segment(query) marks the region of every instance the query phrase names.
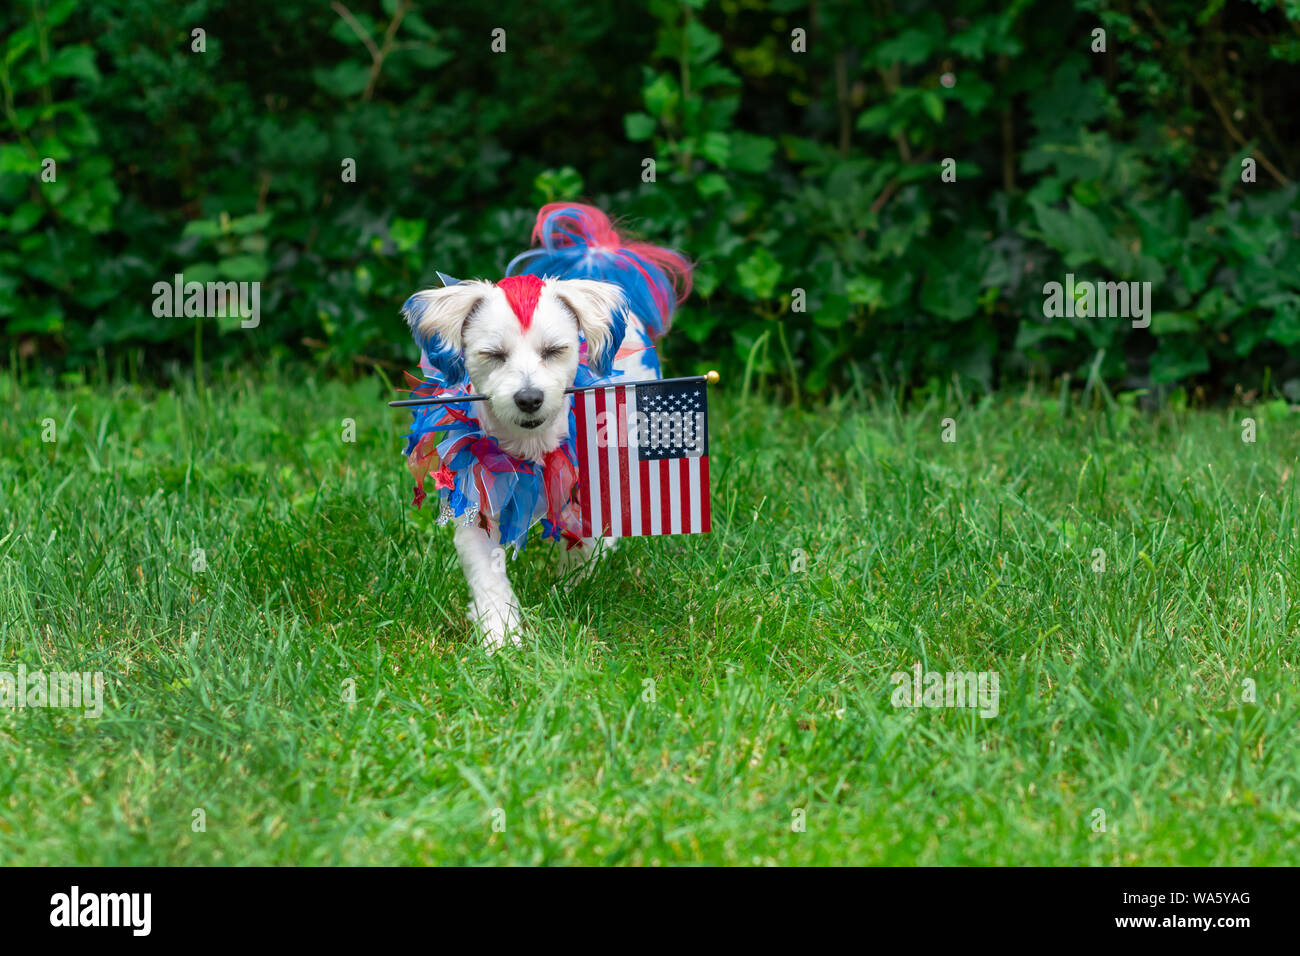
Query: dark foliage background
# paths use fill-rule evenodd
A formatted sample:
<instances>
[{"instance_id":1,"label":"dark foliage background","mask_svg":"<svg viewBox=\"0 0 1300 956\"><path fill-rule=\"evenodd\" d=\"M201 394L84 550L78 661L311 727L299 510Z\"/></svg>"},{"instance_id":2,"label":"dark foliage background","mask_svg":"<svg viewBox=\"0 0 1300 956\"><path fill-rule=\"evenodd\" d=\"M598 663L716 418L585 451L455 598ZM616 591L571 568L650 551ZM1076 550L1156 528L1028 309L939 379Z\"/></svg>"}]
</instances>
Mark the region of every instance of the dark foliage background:
<instances>
[{"instance_id":1,"label":"dark foliage background","mask_svg":"<svg viewBox=\"0 0 1300 956\"><path fill-rule=\"evenodd\" d=\"M796 394L818 393L855 378L926 384L956 375L987 388L1009 379L1091 374L1128 387L1177 382L1215 394L1239 386L1300 395L1300 212L1294 180L1300 169L1300 1L1122 2L806 2L799 0L412 4L399 0L208 2L38 0L4 8L0 161L0 349L20 368L52 368L75 379L91 368L150 370L173 360L245 362L304 355L347 375L367 364L409 368L414 352L396 310L435 271L493 278L524 245L538 203L584 197L698 260L697 287L666 347L675 372L712 364L744 369ZM262 326L241 330L236 319L155 318L152 285L174 275L262 281ZM1065 277L1152 281L1154 321L1145 331L1117 319L1044 319L1042 285ZM956 159L958 182L940 182L940 162ZM57 181L41 182L43 158L57 161ZM1258 162L1257 182L1241 182L1246 157ZM506 29L506 52L491 52L493 29ZM806 29L806 52L792 52L793 30ZM1106 53L1092 52L1094 29L1105 29ZM344 158L356 160L356 182L341 179ZM206 51L192 51L193 29L206 31ZM655 182L642 181L644 160L655 159Z\"/></svg>"}]
</instances>

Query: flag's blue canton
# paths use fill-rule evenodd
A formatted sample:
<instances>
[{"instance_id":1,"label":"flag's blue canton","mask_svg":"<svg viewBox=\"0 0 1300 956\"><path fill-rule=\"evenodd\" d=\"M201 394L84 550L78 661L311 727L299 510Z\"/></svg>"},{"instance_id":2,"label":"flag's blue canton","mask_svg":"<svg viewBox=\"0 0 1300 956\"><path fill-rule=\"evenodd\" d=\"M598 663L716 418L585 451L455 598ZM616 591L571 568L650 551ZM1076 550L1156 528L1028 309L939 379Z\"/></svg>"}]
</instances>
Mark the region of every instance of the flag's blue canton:
<instances>
[{"instance_id":1,"label":"flag's blue canton","mask_svg":"<svg viewBox=\"0 0 1300 956\"><path fill-rule=\"evenodd\" d=\"M638 436L638 459L649 461L679 458L693 458L708 454L707 419L707 401L704 383L687 383L661 384L640 383L636 385L636 403L638 414L646 416L643 420L648 434Z\"/></svg>"}]
</instances>

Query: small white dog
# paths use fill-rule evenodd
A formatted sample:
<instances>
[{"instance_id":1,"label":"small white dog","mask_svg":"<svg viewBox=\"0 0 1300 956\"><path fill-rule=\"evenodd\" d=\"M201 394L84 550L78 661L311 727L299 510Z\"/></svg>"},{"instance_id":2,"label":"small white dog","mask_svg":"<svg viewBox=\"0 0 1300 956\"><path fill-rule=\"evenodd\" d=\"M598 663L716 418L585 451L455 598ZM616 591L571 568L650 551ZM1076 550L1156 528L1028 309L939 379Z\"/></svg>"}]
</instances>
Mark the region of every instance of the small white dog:
<instances>
[{"instance_id":1,"label":"small white dog","mask_svg":"<svg viewBox=\"0 0 1300 956\"><path fill-rule=\"evenodd\" d=\"M459 517L454 537L471 595L469 615L481 630L489 653L510 641L520 644L521 610L506 572L503 544L522 547L530 525L546 516L550 537L568 539L565 565L570 568L608 550L614 542L580 537L565 516L573 513L572 443L569 388L621 372L619 382L660 378L654 341L668 329L674 304L690 290L690 266L678 253L623 239L597 208L572 204L553 204L541 209L532 238L542 246L518 257L507 271L523 273L498 281L468 281L420 292L410 298L402 310L434 374L428 394L473 392L488 400L462 403L456 412L431 417L419 410L407 454L425 470L440 464L437 480L444 518ZM422 471L418 471L417 504L423 496ZM459 430L449 438L444 426Z\"/></svg>"}]
</instances>

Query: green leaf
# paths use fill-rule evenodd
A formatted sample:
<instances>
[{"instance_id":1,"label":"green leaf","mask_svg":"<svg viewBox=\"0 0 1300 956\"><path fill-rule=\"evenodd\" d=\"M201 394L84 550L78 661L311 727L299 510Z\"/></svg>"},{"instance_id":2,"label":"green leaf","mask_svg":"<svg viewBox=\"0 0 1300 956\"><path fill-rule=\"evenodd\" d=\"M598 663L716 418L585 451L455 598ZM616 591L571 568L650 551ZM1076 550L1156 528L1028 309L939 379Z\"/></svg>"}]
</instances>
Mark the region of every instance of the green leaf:
<instances>
[{"instance_id":1,"label":"green leaf","mask_svg":"<svg viewBox=\"0 0 1300 956\"><path fill-rule=\"evenodd\" d=\"M715 62L706 64L695 73L692 78L692 87L697 91L710 86L742 86L742 80L736 73L722 65Z\"/></svg>"},{"instance_id":2,"label":"green leaf","mask_svg":"<svg viewBox=\"0 0 1300 956\"><path fill-rule=\"evenodd\" d=\"M70 109L63 113L62 121L59 126L60 138L72 146L81 147L94 146L98 144L100 139L98 130L88 116L76 105L72 104ZM103 157L107 162L107 157Z\"/></svg>"},{"instance_id":3,"label":"green leaf","mask_svg":"<svg viewBox=\"0 0 1300 956\"><path fill-rule=\"evenodd\" d=\"M216 281L223 278L217 264L204 262L185 266L183 274L186 283L193 282L206 283Z\"/></svg>"},{"instance_id":4,"label":"green leaf","mask_svg":"<svg viewBox=\"0 0 1300 956\"><path fill-rule=\"evenodd\" d=\"M538 174L534 181L534 187L541 197L544 203L577 199L582 194L584 187L584 179L572 166L565 166L558 170L548 169Z\"/></svg>"},{"instance_id":5,"label":"green leaf","mask_svg":"<svg viewBox=\"0 0 1300 956\"><path fill-rule=\"evenodd\" d=\"M416 65L424 70L433 70L452 59L454 55L452 50L428 44L411 48L405 52ZM409 22L409 18L405 22Z\"/></svg>"},{"instance_id":6,"label":"green leaf","mask_svg":"<svg viewBox=\"0 0 1300 956\"><path fill-rule=\"evenodd\" d=\"M765 247L760 247L736 267L737 277L741 287L751 298L763 300L772 297L782 272L781 266Z\"/></svg>"},{"instance_id":7,"label":"green leaf","mask_svg":"<svg viewBox=\"0 0 1300 956\"><path fill-rule=\"evenodd\" d=\"M957 321L968 318L975 313L978 307L979 286L977 281L959 269L944 269L930 274L922 284L920 299L921 306L933 314L951 321Z\"/></svg>"},{"instance_id":8,"label":"green leaf","mask_svg":"<svg viewBox=\"0 0 1300 956\"><path fill-rule=\"evenodd\" d=\"M1041 342L1051 339L1058 339L1073 341L1078 338L1078 331L1063 320L1041 320L1031 316L1020 322L1014 342L1015 349L1022 352L1031 350Z\"/></svg>"},{"instance_id":9,"label":"green leaf","mask_svg":"<svg viewBox=\"0 0 1300 956\"><path fill-rule=\"evenodd\" d=\"M682 332L693 342L699 344L705 341L712 330L722 319L714 312L705 309L683 308L674 320L673 327L674 332Z\"/></svg>"},{"instance_id":10,"label":"green leaf","mask_svg":"<svg viewBox=\"0 0 1300 956\"><path fill-rule=\"evenodd\" d=\"M686 31L689 61L693 64L702 64L716 56L722 46L722 41L718 34L710 30L697 19L692 19L688 24Z\"/></svg>"},{"instance_id":11,"label":"green leaf","mask_svg":"<svg viewBox=\"0 0 1300 956\"><path fill-rule=\"evenodd\" d=\"M919 64L926 60L933 48L933 40L930 35L918 29L908 29L898 35L883 42L876 49L872 58L876 65L889 66L897 62L909 65Z\"/></svg>"},{"instance_id":12,"label":"green leaf","mask_svg":"<svg viewBox=\"0 0 1300 956\"><path fill-rule=\"evenodd\" d=\"M431 26L417 13L408 10L402 22L403 27L409 29L417 35L431 41L438 39L438 32Z\"/></svg>"},{"instance_id":13,"label":"green leaf","mask_svg":"<svg viewBox=\"0 0 1300 956\"><path fill-rule=\"evenodd\" d=\"M964 73L957 80L956 86L947 92L947 96L959 103L974 115L980 114L992 99L994 91L991 84L972 74Z\"/></svg>"},{"instance_id":14,"label":"green leaf","mask_svg":"<svg viewBox=\"0 0 1300 956\"><path fill-rule=\"evenodd\" d=\"M330 35L343 44L361 46L365 43L349 22L341 18L334 18L330 31ZM363 32L373 39L376 35L376 26L374 18L369 14L360 9L353 11L353 18L361 28Z\"/></svg>"},{"instance_id":15,"label":"green leaf","mask_svg":"<svg viewBox=\"0 0 1300 956\"><path fill-rule=\"evenodd\" d=\"M867 306L873 310L884 303L884 286L881 280L875 278L856 276L847 281L846 290L849 301L855 304Z\"/></svg>"},{"instance_id":16,"label":"green leaf","mask_svg":"<svg viewBox=\"0 0 1300 956\"><path fill-rule=\"evenodd\" d=\"M657 124L654 118L644 113L636 112L624 115L625 134L628 140L635 142L647 140L653 136Z\"/></svg>"},{"instance_id":17,"label":"green leaf","mask_svg":"<svg viewBox=\"0 0 1300 956\"><path fill-rule=\"evenodd\" d=\"M933 91L927 90L922 93L921 98L922 105L928 115L937 123L942 123L944 116L944 103L940 96Z\"/></svg>"},{"instance_id":18,"label":"green leaf","mask_svg":"<svg viewBox=\"0 0 1300 956\"><path fill-rule=\"evenodd\" d=\"M857 129L865 131L869 130L882 133L886 132L891 121L894 111L891 103L882 103L869 108L860 115L855 124Z\"/></svg>"},{"instance_id":19,"label":"green leaf","mask_svg":"<svg viewBox=\"0 0 1300 956\"><path fill-rule=\"evenodd\" d=\"M239 255L221 259L217 264L217 271L222 278L238 281L258 281L264 279L268 271L268 263L264 257L249 255Z\"/></svg>"},{"instance_id":20,"label":"green leaf","mask_svg":"<svg viewBox=\"0 0 1300 956\"><path fill-rule=\"evenodd\" d=\"M72 158L72 152L68 145L54 136L45 136L35 144L38 155L42 157L42 164L44 158L51 158L60 163Z\"/></svg>"},{"instance_id":21,"label":"green leaf","mask_svg":"<svg viewBox=\"0 0 1300 956\"><path fill-rule=\"evenodd\" d=\"M44 13L45 24L47 29L51 29L60 25L81 5L81 0L59 0L47 7Z\"/></svg>"},{"instance_id":22,"label":"green leaf","mask_svg":"<svg viewBox=\"0 0 1300 956\"><path fill-rule=\"evenodd\" d=\"M222 230L218 220L194 220L186 224L181 235L182 239L194 237L205 238L214 238L222 235Z\"/></svg>"},{"instance_id":23,"label":"green leaf","mask_svg":"<svg viewBox=\"0 0 1300 956\"><path fill-rule=\"evenodd\" d=\"M742 132L729 133L730 154L728 162L729 168L743 172L759 174L767 172L772 164L776 148L776 141L770 138Z\"/></svg>"},{"instance_id":24,"label":"green leaf","mask_svg":"<svg viewBox=\"0 0 1300 956\"><path fill-rule=\"evenodd\" d=\"M695 270L693 278L693 291L700 296L707 299L718 286L719 276L717 268L709 263L701 263Z\"/></svg>"},{"instance_id":25,"label":"green leaf","mask_svg":"<svg viewBox=\"0 0 1300 956\"><path fill-rule=\"evenodd\" d=\"M1103 223L1096 213L1072 199L1068 201L1068 212L1031 201L1037 223L1047 244L1061 252L1068 267L1074 268L1093 263L1100 265L1122 279L1146 279L1150 281L1161 278L1164 272L1158 264L1135 256L1114 234L1114 230Z\"/></svg>"},{"instance_id":26,"label":"green leaf","mask_svg":"<svg viewBox=\"0 0 1300 956\"><path fill-rule=\"evenodd\" d=\"M1151 335L1162 336L1168 334L1188 332L1196 332L1199 326L1194 316L1183 312L1176 312L1165 311L1153 313L1149 329Z\"/></svg>"},{"instance_id":27,"label":"green leaf","mask_svg":"<svg viewBox=\"0 0 1300 956\"><path fill-rule=\"evenodd\" d=\"M679 98L679 91L675 81L666 74L659 73L652 82L645 87L643 95L646 106L650 114L663 119L675 109Z\"/></svg>"},{"instance_id":28,"label":"green leaf","mask_svg":"<svg viewBox=\"0 0 1300 956\"><path fill-rule=\"evenodd\" d=\"M1168 383L1178 381L1209 370L1209 359L1204 349L1192 343L1175 339L1168 339L1163 341L1160 347L1151 359L1150 372L1152 379L1155 383Z\"/></svg>"},{"instance_id":29,"label":"green leaf","mask_svg":"<svg viewBox=\"0 0 1300 956\"><path fill-rule=\"evenodd\" d=\"M7 334L12 335L23 333L30 333L51 335L62 331L64 327L64 316L61 310L57 306L28 311L23 314L9 320L5 328Z\"/></svg>"},{"instance_id":30,"label":"green leaf","mask_svg":"<svg viewBox=\"0 0 1300 956\"><path fill-rule=\"evenodd\" d=\"M30 200L22 203L16 208L9 221L8 231L17 234L25 233L35 226L40 220L44 213L43 206L39 203Z\"/></svg>"},{"instance_id":31,"label":"green leaf","mask_svg":"<svg viewBox=\"0 0 1300 956\"><path fill-rule=\"evenodd\" d=\"M88 46L63 47L51 59L49 66L50 75L56 77L74 77L97 83L101 77L96 65L94 50Z\"/></svg>"},{"instance_id":32,"label":"green leaf","mask_svg":"<svg viewBox=\"0 0 1300 956\"><path fill-rule=\"evenodd\" d=\"M725 177L721 173L711 172L700 176L695 180L696 191L703 198L709 198L729 192L730 188Z\"/></svg>"},{"instance_id":33,"label":"green leaf","mask_svg":"<svg viewBox=\"0 0 1300 956\"><path fill-rule=\"evenodd\" d=\"M0 316L12 315L19 305L20 301L17 292L20 283L17 276L0 275Z\"/></svg>"},{"instance_id":34,"label":"green leaf","mask_svg":"<svg viewBox=\"0 0 1300 956\"><path fill-rule=\"evenodd\" d=\"M965 58L975 60L981 59L985 50L989 31L989 21L982 21L976 23L970 28L951 37L948 44L954 52Z\"/></svg>"},{"instance_id":35,"label":"green leaf","mask_svg":"<svg viewBox=\"0 0 1300 956\"><path fill-rule=\"evenodd\" d=\"M416 246L424 236L428 223L424 220L395 218L390 225L390 235L399 251L408 252Z\"/></svg>"},{"instance_id":36,"label":"green leaf","mask_svg":"<svg viewBox=\"0 0 1300 956\"><path fill-rule=\"evenodd\" d=\"M1267 336L1283 346L1293 346L1300 342L1300 296L1290 293L1284 293L1266 298L1260 305L1275 310L1266 332Z\"/></svg>"},{"instance_id":37,"label":"green leaf","mask_svg":"<svg viewBox=\"0 0 1300 956\"><path fill-rule=\"evenodd\" d=\"M317 85L335 97L341 99L348 99L358 95L364 91L369 81L369 69L354 61L344 61L329 69L317 68L312 71L312 76Z\"/></svg>"},{"instance_id":38,"label":"green leaf","mask_svg":"<svg viewBox=\"0 0 1300 956\"><path fill-rule=\"evenodd\" d=\"M363 263L357 266L354 270L354 284L358 291L364 296L369 295L373 287L374 279L373 274L367 265Z\"/></svg>"},{"instance_id":39,"label":"green leaf","mask_svg":"<svg viewBox=\"0 0 1300 956\"><path fill-rule=\"evenodd\" d=\"M264 230L272 220L272 213L261 213L233 218L229 224L229 232L239 235Z\"/></svg>"},{"instance_id":40,"label":"green leaf","mask_svg":"<svg viewBox=\"0 0 1300 956\"><path fill-rule=\"evenodd\" d=\"M842 295L832 293L823 297L821 305L812 311L812 321L818 326L826 328L838 328L847 322L852 310L850 300Z\"/></svg>"},{"instance_id":41,"label":"green leaf","mask_svg":"<svg viewBox=\"0 0 1300 956\"><path fill-rule=\"evenodd\" d=\"M709 132L704 135L699 144L698 149L701 156L718 166L727 168L730 151L730 141L726 134L719 132Z\"/></svg>"},{"instance_id":42,"label":"green leaf","mask_svg":"<svg viewBox=\"0 0 1300 956\"><path fill-rule=\"evenodd\" d=\"M4 58L6 66L11 66L36 44L36 34L32 24L27 24L14 32L9 38L6 44Z\"/></svg>"},{"instance_id":43,"label":"green leaf","mask_svg":"<svg viewBox=\"0 0 1300 956\"><path fill-rule=\"evenodd\" d=\"M26 149L16 143L0 144L0 173L15 173L23 175L28 175L39 173L41 169L41 163L39 159L30 155Z\"/></svg>"}]
</instances>

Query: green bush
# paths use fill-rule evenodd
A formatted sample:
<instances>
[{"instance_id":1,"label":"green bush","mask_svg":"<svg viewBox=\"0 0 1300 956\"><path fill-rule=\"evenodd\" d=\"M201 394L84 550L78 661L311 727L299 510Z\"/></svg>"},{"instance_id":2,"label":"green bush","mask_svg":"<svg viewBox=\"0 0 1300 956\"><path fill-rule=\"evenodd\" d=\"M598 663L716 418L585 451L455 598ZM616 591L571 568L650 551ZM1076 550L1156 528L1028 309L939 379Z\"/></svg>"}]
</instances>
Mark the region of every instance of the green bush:
<instances>
[{"instance_id":1,"label":"green bush","mask_svg":"<svg viewBox=\"0 0 1300 956\"><path fill-rule=\"evenodd\" d=\"M856 377L922 384L955 375L989 388L1008 378L1095 374L1126 386L1179 383L1216 390L1284 385L1300 398L1300 217L1295 180L1300 128L1290 101L1300 54L1300 3L1205 0L1109 9L1103 2L953 2L943 14L923 2L811 3L800 0L652 0L644 10L604 3L452 5L434 15L403 0L331 5L286 0L272 5L59 0L4 11L0 177L0 342L13 361L78 374L86 364L206 360L243 361L304 354L345 373L360 362L410 366L414 351L396 311L407 294L444 273L495 276L525 244L537 205L551 200L585 198L697 260L696 290L664 347L677 367L730 365L797 393L817 393ZM189 279L260 280L262 325L153 315L153 285L179 272ZM1152 325L1142 330L1121 319L1044 317L1044 285L1070 273L1087 280L1151 282ZM1243 159L1255 163L1256 182L1243 182ZM505 29L505 51L492 52L495 29Z\"/></svg>"}]
</instances>

